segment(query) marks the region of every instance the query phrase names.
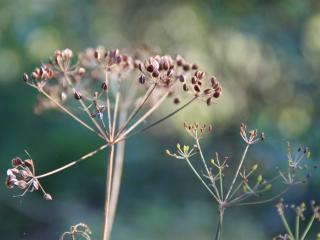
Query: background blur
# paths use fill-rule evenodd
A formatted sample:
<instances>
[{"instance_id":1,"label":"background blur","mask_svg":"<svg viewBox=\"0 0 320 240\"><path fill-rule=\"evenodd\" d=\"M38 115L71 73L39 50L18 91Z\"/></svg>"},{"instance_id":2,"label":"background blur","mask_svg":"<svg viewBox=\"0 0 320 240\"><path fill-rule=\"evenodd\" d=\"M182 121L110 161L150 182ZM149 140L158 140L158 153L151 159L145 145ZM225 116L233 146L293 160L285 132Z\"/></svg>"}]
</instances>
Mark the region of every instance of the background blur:
<instances>
[{"instance_id":1,"label":"background blur","mask_svg":"<svg viewBox=\"0 0 320 240\"><path fill-rule=\"evenodd\" d=\"M253 148L249 155L249 162L256 161L272 174L277 166L284 166L286 162L286 147L288 139L295 146L302 144L309 146L312 152L311 161L319 161L320 119L320 78L320 2L316 0L223 1L171 0L154 1L140 0L131 1L47 0L0 0L0 182L4 183L6 171L13 156L25 157L23 150L28 148L40 173L76 158L96 147L97 143L94 137L65 116L55 111L50 111L41 116L34 115L32 111L36 93L31 88L24 85L21 79L22 72L29 72L43 60L47 60L54 50L69 47L76 53L86 47L102 45L108 48L126 48L138 43L144 43L161 48L164 53L180 53L192 62L198 62L201 68L218 77L223 87L223 94L216 105L209 108L195 104L161 125L127 142L124 175L119 207L112 239L164 240L168 239L203 240L212 239L216 226L215 205L185 163L171 159L164 154L165 148L173 149L177 141L191 144L182 127L183 120L215 123L215 133L203 140L203 147L208 157L216 151L230 156L232 161L238 161L243 145L238 134L239 122L245 122L252 128L257 128L265 132L267 141ZM20 199L11 197L15 192L7 190L2 183L0 189L0 226L1 240L20 240L56 239L71 225L81 222L87 223L93 230L93 239L100 239L105 177L103 155L99 154L95 159L44 180L45 186L54 197L55 201L44 201L38 193L29 194ZM240 208L226 212L225 239L268 239L283 231L273 203L266 206ZM309 184L297 188L284 197L290 203L308 202L312 199L320 201L319 184L319 174L314 174Z\"/></svg>"}]
</instances>

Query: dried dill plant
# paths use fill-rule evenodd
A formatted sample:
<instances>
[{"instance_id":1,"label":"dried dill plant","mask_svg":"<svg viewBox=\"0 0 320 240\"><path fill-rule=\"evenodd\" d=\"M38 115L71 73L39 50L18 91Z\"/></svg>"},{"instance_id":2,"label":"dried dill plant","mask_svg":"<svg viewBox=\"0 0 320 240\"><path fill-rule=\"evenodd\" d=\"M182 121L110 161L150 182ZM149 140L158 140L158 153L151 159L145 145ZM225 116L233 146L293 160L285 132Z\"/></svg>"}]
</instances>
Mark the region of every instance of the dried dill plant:
<instances>
[{"instance_id":1,"label":"dried dill plant","mask_svg":"<svg viewBox=\"0 0 320 240\"><path fill-rule=\"evenodd\" d=\"M75 225L70 227L69 231L64 232L61 236L59 240L63 240L70 239L75 240L77 236L81 236L83 239L87 240L91 240L90 236L92 232L91 231L89 227L85 224L83 223L79 223Z\"/></svg>"},{"instance_id":2,"label":"dried dill plant","mask_svg":"<svg viewBox=\"0 0 320 240\"><path fill-rule=\"evenodd\" d=\"M177 144L177 149L174 153L168 150L165 152L170 156L179 159L185 160L195 175L217 203L219 215L219 219L215 237L215 239L222 239L223 231L223 226L225 210L233 207L260 204L270 202L278 198L286 192L292 186L306 181L309 175L305 175L303 170L308 169L308 166L304 164L303 158L309 158L310 154L308 148L300 148L293 154L289 143L288 146L288 169L285 171L278 169L278 174L269 180L265 179L262 174L257 174L258 164L252 165L249 169L244 166L248 151L250 147L263 141L265 136L264 133L258 134L257 130L247 131L246 125L241 124L240 129L240 135L245 145L244 150L232 179L225 179L225 172L228 168L230 163L229 157L220 157L217 152L210 161L207 161L203 153L200 142L206 133L210 133L213 129L212 125L201 125L197 123L191 124L184 123L184 127L189 135L192 137L195 142L193 146ZM271 196L266 196L266 192L268 192L276 181L281 182L284 186L282 191L275 195ZM200 169L198 164L191 160L197 156L200 156Z\"/></svg>"},{"instance_id":3,"label":"dried dill plant","mask_svg":"<svg viewBox=\"0 0 320 240\"><path fill-rule=\"evenodd\" d=\"M124 154L125 140L134 135L148 129L172 116L196 100L200 100L209 105L221 95L222 89L215 77L208 77L204 72L199 70L197 64L189 63L179 55L172 57L168 55L151 55L151 51L143 50L138 50L127 53L122 52L117 49L109 51L101 47L96 49L89 48L75 57L70 49L56 51L51 59L34 70L30 75L24 73L23 78L25 83L39 92L34 110L38 114L48 109L56 109L66 114L82 126L94 134L103 141L102 145L95 150L57 169L42 174L36 175L34 169L33 160L23 161L18 158L12 162L12 168L8 170L6 183L9 188L17 187L24 190L22 196L28 191L42 189L45 199L52 199L51 195L44 191L40 183L41 179L71 167L82 161L89 159L97 153L107 148L109 149L106 159L108 165L107 172L105 198L103 240L109 239L114 219L120 186ZM171 101L177 105L176 109L158 120L146 125L146 119L156 112L165 101ZM183 104L180 99L187 99Z\"/></svg>"},{"instance_id":4,"label":"dried dill plant","mask_svg":"<svg viewBox=\"0 0 320 240\"><path fill-rule=\"evenodd\" d=\"M316 225L316 221L320 221L320 206L316 205L315 201L311 202L310 206L312 210L312 215L306 220L305 213L307 210L306 204L302 202L299 206L291 205L290 208L295 212L295 223L292 229L288 223L287 218L285 214L285 209L290 207L286 204L285 205L282 199L276 206L279 215L286 232L285 234L281 234L274 238L274 240L301 240L310 239L309 234L313 226ZM320 240L320 231L314 239Z\"/></svg>"}]
</instances>

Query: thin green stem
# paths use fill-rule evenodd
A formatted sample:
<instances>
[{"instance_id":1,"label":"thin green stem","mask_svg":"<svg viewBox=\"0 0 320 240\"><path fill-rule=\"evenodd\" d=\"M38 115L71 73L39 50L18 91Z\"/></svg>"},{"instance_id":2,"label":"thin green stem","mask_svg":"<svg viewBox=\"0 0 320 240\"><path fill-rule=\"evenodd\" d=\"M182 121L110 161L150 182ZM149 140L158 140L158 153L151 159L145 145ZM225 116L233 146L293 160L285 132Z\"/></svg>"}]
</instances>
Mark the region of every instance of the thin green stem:
<instances>
[{"instance_id":1,"label":"thin green stem","mask_svg":"<svg viewBox=\"0 0 320 240\"><path fill-rule=\"evenodd\" d=\"M285 228L290 238L293 240L295 239L290 227L283 213L279 215L281 216L280 217Z\"/></svg>"},{"instance_id":2,"label":"thin green stem","mask_svg":"<svg viewBox=\"0 0 320 240\"><path fill-rule=\"evenodd\" d=\"M196 170L191 163L188 157L185 158L185 159L187 162L189 166L197 177L209 192L215 199L218 203L219 202L219 198L215 195L209 187L204 181Z\"/></svg>"},{"instance_id":3,"label":"thin green stem","mask_svg":"<svg viewBox=\"0 0 320 240\"><path fill-rule=\"evenodd\" d=\"M300 222L300 218L299 214L296 214L296 218L295 229L295 239L299 240L299 234Z\"/></svg>"},{"instance_id":4,"label":"thin green stem","mask_svg":"<svg viewBox=\"0 0 320 240\"><path fill-rule=\"evenodd\" d=\"M220 195L215 183L215 181L212 177L212 175L210 171L207 166L203 153L201 148L200 143L198 138L195 138L197 147L199 151L202 162L205 168L207 174L210 180L215 191L217 197L221 200L223 199Z\"/></svg>"},{"instance_id":5,"label":"thin green stem","mask_svg":"<svg viewBox=\"0 0 320 240\"><path fill-rule=\"evenodd\" d=\"M228 200L230 194L235 184L240 171L244 162L247 152L249 148L250 144L247 144L245 148L244 152L240 161L238 168L230 186L230 187L226 196L226 200Z\"/></svg>"},{"instance_id":6,"label":"thin green stem","mask_svg":"<svg viewBox=\"0 0 320 240\"><path fill-rule=\"evenodd\" d=\"M311 228L312 225L315 219L315 215L314 213L308 224L304 232L303 233L301 238L300 239L300 240L304 240L306 237Z\"/></svg>"}]
</instances>

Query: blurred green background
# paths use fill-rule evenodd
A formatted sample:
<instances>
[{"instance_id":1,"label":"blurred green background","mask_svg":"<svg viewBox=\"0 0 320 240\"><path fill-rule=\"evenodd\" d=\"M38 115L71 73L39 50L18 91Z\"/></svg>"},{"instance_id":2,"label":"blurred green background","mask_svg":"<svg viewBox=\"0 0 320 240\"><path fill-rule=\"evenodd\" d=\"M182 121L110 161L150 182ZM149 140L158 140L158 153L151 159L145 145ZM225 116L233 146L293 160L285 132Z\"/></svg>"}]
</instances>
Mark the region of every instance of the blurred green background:
<instances>
[{"instance_id":1,"label":"blurred green background","mask_svg":"<svg viewBox=\"0 0 320 240\"><path fill-rule=\"evenodd\" d=\"M42 61L46 61L54 50L69 47L76 53L86 47L102 45L108 48L125 48L142 43L161 48L164 53L181 54L218 78L223 86L223 94L216 105L210 107L194 104L168 121L127 142L124 174L119 206L112 239L167 240L179 239L192 240L205 240L213 238L217 220L216 206L185 163L171 159L164 154L165 149L174 147L177 141L191 144L182 127L183 121L197 121L215 124L215 133L202 141L206 155L211 156L216 151L230 156L232 161L238 161L243 145L238 134L239 122L245 122L252 128L265 131L267 141L253 148L249 155L249 164L256 161L272 174L277 166L286 165L286 142L291 141L293 145L308 145L312 152L311 162L319 160L320 121L320 67L320 1L296 0L246 0L230 1L165 0L159 1L135 0L131 1L47 0L0 0L0 182L4 183L6 171L10 166L11 158L18 155L24 157L24 148L29 150L40 173L76 158L98 146L97 139L65 116L55 111L46 112L43 116L35 116L32 111L36 93L21 81L22 72L29 72ZM12 198L13 192L5 188L4 184L0 187L0 238L5 240L56 239L71 225L81 222L87 223L93 230L93 239L99 239L103 212L105 168L102 153L92 160L79 165L73 169L45 179L43 183L54 197L55 201L44 201L38 193L29 193L23 198ZM226 212L225 239L269 239L283 230L274 207L275 202L265 206L235 209ZM297 188L284 197L290 203L308 202L312 199L320 201L319 184L319 174L314 174L308 184Z\"/></svg>"}]
</instances>

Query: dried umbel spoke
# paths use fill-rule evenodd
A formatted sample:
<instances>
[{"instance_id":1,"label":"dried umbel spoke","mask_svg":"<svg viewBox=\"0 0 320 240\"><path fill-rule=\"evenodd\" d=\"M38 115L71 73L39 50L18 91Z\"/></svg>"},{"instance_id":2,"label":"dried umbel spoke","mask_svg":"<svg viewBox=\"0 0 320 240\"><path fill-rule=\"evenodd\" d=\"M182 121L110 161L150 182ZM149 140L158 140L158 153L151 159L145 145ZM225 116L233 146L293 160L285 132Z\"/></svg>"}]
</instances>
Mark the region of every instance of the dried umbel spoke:
<instances>
[{"instance_id":1,"label":"dried umbel spoke","mask_svg":"<svg viewBox=\"0 0 320 240\"><path fill-rule=\"evenodd\" d=\"M37 177L35 174L35 170L33 160L30 158L23 160L18 157L16 157L12 159L12 168L8 169L7 171L6 186L11 189L16 187L17 188L23 191L22 194L16 196L23 196L29 191L31 192L40 190L43 194L43 198L46 200L52 200L52 196L44 190Z\"/></svg>"},{"instance_id":2,"label":"dried umbel spoke","mask_svg":"<svg viewBox=\"0 0 320 240\"><path fill-rule=\"evenodd\" d=\"M272 239L278 240L276 239L300 240L311 239L309 235L312 228L317 224L315 220L320 221L320 206L316 205L315 201L312 201L310 205L312 212L311 216L306 217L307 213L307 207L305 203L301 203L300 205L291 205L285 204L282 198L281 201L276 205L277 211L281 219L283 225L286 231L285 235L278 235ZM289 225L285 211L287 208L291 208L295 214L295 223L293 227ZM320 239L320 232L315 239Z\"/></svg>"},{"instance_id":3,"label":"dried umbel spoke","mask_svg":"<svg viewBox=\"0 0 320 240\"><path fill-rule=\"evenodd\" d=\"M291 185L302 183L304 183L312 176L311 171L311 170L315 170L317 169L317 165L313 165L313 167L310 167L310 164L308 164L304 161L309 159L311 154L308 148L306 147L304 148L300 147L296 150L292 150L290 143L288 143L288 151L287 155L288 159L287 163L288 163L287 171L283 171L279 169L278 170L280 176L284 183Z\"/></svg>"},{"instance_id":4,"label":"dried umbel spoke","mask_svg":"<svg viewBox=\"0 0 320 240\"><path fill-rule=\"evenodd\" d=\"M221 158L217 152L208 162L201 148L200 141L204 134L212 131L212 125L193 123L194 124L183 123L188 134L194 139L195 143L193 147L177 144L177 150L174 152L167 150L167 154L172 157L185 160L193 172L217 203L220 217L215 239L220 239L222 234L223 218L225 210L229 208L239 206L261 204L273 201L285 193L293 184L301 183L303 181L297 181L296 176L303 158L299 156L292 158L290 154L289 167L288 171L279 171L279 174L268 180L264 178L262 174L258 173L259 165L255 164L248 168L243 166L250 146L258 143L264 140L264 133L258 135L257 130L246 131L246 124L240 124L240 135L245 144L245 148L240 160L237 164L237 169L233 176L231 183L226 177L225 171L228 171L231 163L230 159L226 156ZM276 181L283 184L283 190L277 194L273 195L267 193ZM191 159L197 156L200 158L201 168L197 167L198 165ZM307 155L307 150L297 150ZM292 170L292 165L295 165L295 174ZM301 214L303 208L298 208ZM290 181L286 180L290 177Z\"/></svg>"},{"instance_id":5,"label":"dried umbel spoke","mask_svg":"<svg viewBox=\"0 0 320 240\"><path fill-rule=\"evenodd\" d=\"M50 109L57 109L69 116L78 123L104 141L104 145L80 158L61 167L33 178L35 182L40 178L46 177L71 167L77 163L91 157L100 151L108 147L107 162L106 193L103 240L109 239L115 213L120 185L124 153L124 141L132 136L148 129L175 115L196 100L202 101L205 105L211 105L222 93L222 87L214 76L208 77L206 73L200 70L197 64L189 62L179 55L175 57L169 55L151 54L147 51L134 50L126 52L116 49L110 50L100 47L96 49L88 48L76 56L70 49L56 50L47 63L43 63L30 74L23 74L24 82L39 92L34 110L38 114ZM159 108L168 98L172 104L177 105L173 111L168 113L159 119L148 124L148 118L156 113ZM204 129L200 126L197 134L199 139ZM45 194L44 198L49 199L50 195Z\"/></svg>"},{"instance_id":6,"label":"dried umbel spoke","mask_svg":"<svg viewBox=\"0 0 320 240\"><path fill-rule=\"evenodd\" d=\"M73 239L71 240L81 239L76 237L82 237L80 238L87 240L91 240L90 236L92 233L90 229L86 224L82 223L79 223L75 225L70 227L69 231L64 232L59 239L60 240L66 240Z\"/></svg>"}]
</instances>

